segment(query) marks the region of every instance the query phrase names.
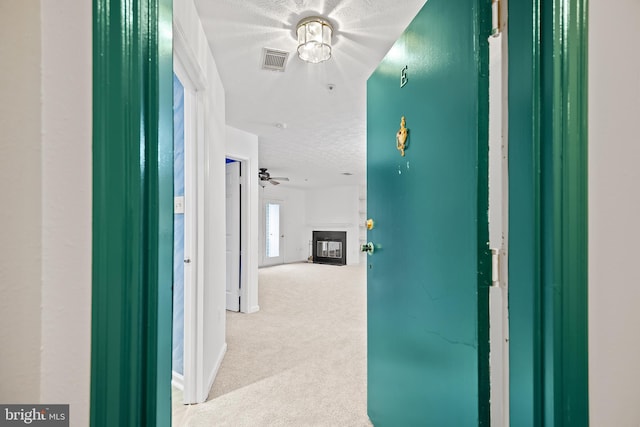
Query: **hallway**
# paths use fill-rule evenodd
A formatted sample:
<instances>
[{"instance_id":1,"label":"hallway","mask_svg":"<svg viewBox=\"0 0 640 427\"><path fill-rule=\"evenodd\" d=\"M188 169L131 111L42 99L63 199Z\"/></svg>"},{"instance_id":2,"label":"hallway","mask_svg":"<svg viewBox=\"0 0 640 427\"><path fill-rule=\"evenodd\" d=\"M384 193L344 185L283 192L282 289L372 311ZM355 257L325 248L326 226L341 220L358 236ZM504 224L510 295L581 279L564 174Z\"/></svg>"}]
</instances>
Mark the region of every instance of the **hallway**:
<instances>
[{"instance_id":1,"label":"hallway","mask_svg":"<svg viewBox=\"0 0 640 427\"><path fill-rule=\"evenodd\" d=\"M0 274L2 338L3 386L0 391L1 403L54 402L71 405L70 427L140 425L147 419L167 427L170 417L171 340L161 334L171 328L170 217L173 210L172 196L154 187L155 178L162 177L167 188L171 187L166 159L170 159L170 86L173 48L181 49L195 69L204 120L202 132L204 175L204 224L201 278L216 305L224 299L224 156L231 154L256 160L247 170L259 170L258 135L239 130L232 118L231 85L224 85L217 66L231 65L231 82L245 83L236 77L237 57L246 57L255 71L259 58L245 47L232 49L230 58L212 54L194 0L120 2L109 0L44 2L29 0L0 3L1 49L7 65L0 86L3 99L2 124L3 135L2 194L7 203L0 232L4 250ZM510 2L508 11L510 40L518 33L526 51L513 45L508 52L511 59L522 56L528 61L510 69L508 87L512 99L527 105L509 105L508 118L522 116L521 131L510 125L504 134L512 143L509 159L518 160L517 146L526 156L567 153L559 150L541 150L541 141L548 138L559 143L580 137L574 148L588 149L588 175L575 182L588 194L588 210L580 240L588 246L588 258L572 265L588 273L579 283L588 291L588 307L577 330L589 334L580 355L588 356L588 371L579 378L588 382L578 390L587 393L590 426L640 426L638 399L640 336L634 329L640 322L640 269L636 268L640 235L640 167L640 120L640 56L632 54L640 37L640 1L623 0L614 4L570 0L542 5L558 7L541 14L540 2ZM234 425L248 424L249 406L283 426L294 418L293 409L266 405L278 379L297 371L361 372L326 363L339 361L337 350L323 360L316 358L287 365L290 370L275 375L276 355L262 364L255 379L190 411L195 426L197 413L209 410L221 417L235 417ZM524 333L510 331L510 343L520 339L529 346L516 353L524 362L513 367L508 383L511 403L512 426L547 417L544 409L562 406L539 405L540 378L555 379L531 374L545 362L544 353L530 350L540 335L536 329L523 327ZM526 240L510 247L510 256L531 247L536 256L521 258L529 267L522 275L527 282L545 277L536 264L547 254L536 235L523 228L547 229L556 227L535 227L540 215L530 207L538 199L514 190L509 196L524 196L526 204L514 203L510 218L520 217L509 236ZM554 96L552 114L541 116L541 96L553 88L576 89L575 66L589 85L574 97ZM528 169L514 168L533 189L570 170L559 162L550 174L540 174L539 163L530 162ZM332 165L352 158L356 139L351 129L346 134L327 139L342 146ZM215 353L232 341L219 330L200 330ZM289 15L270 16L254 11L293 44L291 26L273 25ZM336 56L353 62L371 56L367 50L340 51L347 43L336 47ZM336 409L342 401L330 397L309 408L309 415ZM294 134L295 127L273 126L288 118L278 117L263 123L275 135ZM328 375L318 386L329 393L340 392L339 379ZM314 85L314 90L333 99L355 87L353 81L329 95L324 85ZM387 28L367 26L370 14L351 14L358 25L388 35ZM309 402L304 384L298 384L285 399ZM306 139L299 136L292 144L277 146L287 160ZM578 51L568 61L540 60L540 53L549 54ZM526 304L554 287L534 288L520 299ZM264 91L270 100L280 100L280 85L271 85ZM313 330L305 344L326 354ZM205 314L226 319L222 303ZM224 23L243 40L248 28ZM259 399L248 399L248 393L261 385L266 387ZM363 405L360 394L352 395L350 404L358 409ZM565 27L566 19L580 17L580 27ZM270 105L247 97L257 107L271 113ZM254 199L258 200L258 175L253 172ZM523 289L522 282L508 278L512 290ZM153 205L160 194L161 224ZM564 127L566 116L576 120L578 127ZM399 87L402 67L396 68L394 86ZM268 312L269 304L261 299L262 310L254 319ZM344 114L343 104L332 100L332 108ZM395 131L388 135L389 150L393 152ZM564 356L565 366L574 367L574 359ZM266 165L274 175L280 172L272 162ZM576 104L589 108L574 116ZM157 280L158 267L170 271ZM258 226L247 239L255 244ZM233 0L208 3L252 4ZM542 75L549 77L548 86L540 86ZM540 21L552 26L540 32ZM252 149L255 157L237 152ZM258 264L257 252L247 257ZM298 347L287 348L297 358ZM443 141L428 139L429 147ZM422 190L406 196L420 198ZM525 313L540 318L538 310ZM390 25L398 22L383 14ZM554 319L568 318L560 311ZM148 291L154 298L139 298ZM353 11L347 1L342 10ZM215 38L226 46L226 37ZM258 27L251 32L264 36ZM568 41L570 50L560 49Z\"/></svg>"},{"instance_id":2,"label":"hallway","mask_svg":"<svg viewBox=\"0 0 640 427\"><path fill-rule=\"evenodd\" d=\"M364 264L340 267L316 264L298 263L260 269L259 276L261 311L249 315L227 311L227 353L206 403L187 407L180 405L173 418L173 426L370 426L366 411L366 275Z\"/></svg>"}]
</instances>

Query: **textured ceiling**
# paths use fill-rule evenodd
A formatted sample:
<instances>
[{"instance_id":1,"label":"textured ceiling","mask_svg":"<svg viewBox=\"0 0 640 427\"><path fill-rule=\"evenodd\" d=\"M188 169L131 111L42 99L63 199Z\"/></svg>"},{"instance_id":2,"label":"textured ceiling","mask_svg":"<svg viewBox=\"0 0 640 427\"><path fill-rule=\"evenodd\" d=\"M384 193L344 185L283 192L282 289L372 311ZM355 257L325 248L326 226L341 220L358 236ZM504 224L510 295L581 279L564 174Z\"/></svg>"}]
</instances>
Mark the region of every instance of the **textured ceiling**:
<instances>
[{"instance_id":1,"label":"textured ceiling","mask_svg":"<svg viewBox=\"0 0 640 427\"><path fill-rule=\"evenodd\" d=\"M305 188L333 185L364 184L366 156L366 80L386 53L424 4L426 0L194 0L225 88L227 124L259 136L259 166L268 168L272 176L288 176L291 181L282 185ZM318 64L308 64L298 59L295 26L303 17L319 15L329 20L334 27L333 54L331 60ZM289 55L284 72L262 70L263 48L287 51ZM328 85L335 85L333 90L328 90Z\"/></svg>"}]
</instances>

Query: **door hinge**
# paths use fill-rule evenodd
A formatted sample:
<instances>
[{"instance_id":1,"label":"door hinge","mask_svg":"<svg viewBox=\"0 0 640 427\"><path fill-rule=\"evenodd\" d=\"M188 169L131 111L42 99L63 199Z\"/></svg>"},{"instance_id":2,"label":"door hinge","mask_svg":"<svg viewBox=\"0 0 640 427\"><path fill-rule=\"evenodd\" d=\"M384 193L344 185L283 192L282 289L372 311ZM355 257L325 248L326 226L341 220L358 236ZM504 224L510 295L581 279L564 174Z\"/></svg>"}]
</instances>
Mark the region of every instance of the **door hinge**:
<instances>
[{"instance_id":1,"label":"door hinge","mask_svg":"<svg viewBox=\"0 0 640 427\"><path fill-rule=\"evenodd\" d=\"M492 282L491 287L500 287L500 253L499 249L491 249L492 268L492 272L491 276L492 278Z\"/></svg>"},{"instance_id":2,"label":"door hinge","mask_svg":"<svg viewBox=\"0 0 640 427\"><path fill-rule=\"evenodd\" d=\"M492 24L491 35L495 37L499 35L502 31L501 15L500 10L501 7L500 0L492 0Z\"/></svg>"}]
</instances>

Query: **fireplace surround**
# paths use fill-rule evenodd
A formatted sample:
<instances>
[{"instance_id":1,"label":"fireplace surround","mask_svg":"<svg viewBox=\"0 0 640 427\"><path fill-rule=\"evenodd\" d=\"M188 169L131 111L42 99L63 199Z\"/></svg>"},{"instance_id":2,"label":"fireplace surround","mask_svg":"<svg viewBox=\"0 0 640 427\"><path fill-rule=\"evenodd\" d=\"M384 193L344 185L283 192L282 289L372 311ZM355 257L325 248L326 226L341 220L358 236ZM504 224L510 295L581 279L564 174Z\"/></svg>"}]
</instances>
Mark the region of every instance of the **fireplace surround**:
<instances>
[{"instance_id":1,"label":"fireplace surround","mask_svg":"<svg viewBox=\"0 0 640 427\"><path fill-rule=\"evenodd\" d=\"M346 265L346 231L313 231L313 237L312 246L313 250L312 254L314 263L330 264L335 265Z\"/></svg>"}]
</instances>

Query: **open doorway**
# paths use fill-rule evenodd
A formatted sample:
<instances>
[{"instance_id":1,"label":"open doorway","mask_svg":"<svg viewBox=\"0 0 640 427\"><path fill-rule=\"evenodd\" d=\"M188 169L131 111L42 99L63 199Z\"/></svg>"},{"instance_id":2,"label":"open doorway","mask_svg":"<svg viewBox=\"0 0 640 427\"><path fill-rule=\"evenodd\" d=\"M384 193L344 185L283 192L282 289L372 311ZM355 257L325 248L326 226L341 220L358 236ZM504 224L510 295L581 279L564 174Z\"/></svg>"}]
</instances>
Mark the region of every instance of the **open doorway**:
<instances>
[{"instance_id":1,"label":"open doorway","mask_svg":"<svg viewBox=\"0 0 640 427\"><path fill-rule=\"evenodd\" d=\"M242 296L247 284L247 264L244 255L247 251L247 240L244 231L247 227L247 215L246 208L248 204L246 192L246 182L244 178L247 170L246 162L235 158L227 157L226 162L226 278L226 310L236 312L247 311L247 298Z\"/></svg>"},{"instance_id":2,"label":"open doorway","mask_svg":"<svg viewBox=\"0 0 640 427\"><path fill-rule=\"evenodd\" d=\"M197 345L195 332L197 320L196 311L196 271L198 263L195 244L197 226L196 222L197 202L196 198L195 153L197 149L196 126L196 88L180 60L174 60L173 89L174 101L173 106L174 130L174 222L173 293L172 360L172 386L179 391L178 395L174 394L174 398L186 404L196 402L197 367L195 357Z\"/></svg>"},{"instance_id":3,"label":"open doorway","mask_svg":"<svg viewBox=\"0 0 640 427\"><path fill-rule=\"evenodd\" d=\"M141 381L147 379L148 377L149 376L139 375L140 376L132 375L131 375L125 379L130 380L126 383L123 382L124 386L122 387L117 388L119 392L126 391L127 391L127 394L122 393L124 394L120 398L121 401L126 402L135 401L132 399L127 399L131 393L129 390L125 390L127 384L131 384L130 389L134 391L142 389L142 390L146 390L146 388L142 387L134 387L132 386L137 386ZM108 390L109 389L103 385L102 381L107 380L109 379L107 378L105 379L99 375L101 374L101 371L106 372L108 372L105 370L101 370L102 365L96 363L96 364L93 365L98 367L92 370L94 378L95 379L94 384L96 384L94 390L98 387L100 387ZM120 334L107 334L101 333L101 332L106 329L110 333L109 329L102 327L102 323L101 323L96 320L94 320L94 330L93 337L101 337L105 336L122 335ZM109 350L104 353L108 356L109 356L113 355L115 351L123 348L125 348L121 346L119 347L107 345L102 346L102 348ZM117 308L115 309L120 309L121 306L124 306L125 308L129 306L133 306L138 303L135 300L133 303L125 304L119 304L113 305ZM95 408L99 408L98 405L92 405L92 410L95 411L96 417L101 416L102 412ZM96 275L96 277L94 277L94 281L97 283L95 287L99 290L103 288L97 286L101 283L98 282L99 275ZM101 218L97 215L104 211L100 209L94 209L94 215L99 219ZM94 301L101 301L98 296L96 291L93 294ZM137 366L133 366L131 369L135 375L136 374L137 374L139 369L138 370ZM154 315L155 315L152 311L150 316L152 327L153 325ZM100 221L94 221L94 226L97 228L101 223ZM105 310L106 314L111 314L111 311L114 312L117 310L110 310L112 311ZM97 310L93 313L96 313L96 317L102 314ZM134 319L142 318L142 316L130 316ZM148 365L152 365L154 361L153 358L150 358L151 363L146 364ZM152 350L148 352L152 356L154 355L154 351ZM124 314L125 315L129 314L128 313L127 311L121 310ZM102 341L97 341L97 345L102 345ZM141 299L143 302L142 306L145 308L144 301L146 301L145 299ZM99 169L96 174L97 176L101 176L98 172L102 172ZM94 80L100 83L101 79L98 78ZM113 138L113 141L117 142L120 141L116 138ZM99 245L95 245L96 252L99 248ZM532 128L529 126L525 126L525 128L530 130ZM533 256L531 257L534 261L538 259L537 258ZM131 270L130 265L125 265L125 267L129 268L129 270ZM127 374L131 373L123 369L124 370L121 370ZM534 165L535 163L539 159L534 159ZM147 349L151 348L155 347L149 346L148 345ZM528 331L532 330L532 328L527 328ZM137 160L136 158L132 156L133 160ZM409 164L407 164L407 171L409 168ZM133 313L136 313L136 310L132 310ZM529 324L525 324L524 326L530 326ZM119 190L119 188L114 186L113 187ZM116 388L117 387L113 387L110 389L116 389ZM99 58L99 55L96 55L96 58ZM96 353L95 357L98 358L98 356ZM96 69L100 69L99 67L95 67ZM104 186L104 188L108 188L108 186ZM129 208L129 205L125 206L125 207ZM98 320L102 320L102 318L98 318ZM135 327L137 324L133 322ZM142 378L142 380L138 380L138 378ZM147 74L154 74L152 73L144 73ZM99 161L94 163L99 164ZM105 197L106 200L110 200L109 199ZM538 302L540 301L534 301L534 303ZM115 36L114 39L118 39ZM111 92L116 92L112 90L111 90ZM100 115L96 115L97 118ZM102 123L99 120L98 123ZM536 174L530 174L533 176ZM526 297L528 295L526 295L522 297ZM106 316L102 317L106 319ZM111 323L116 323L117 325L117 322L113 322ZM122 354L125 351L121 351ZM125 365L123 366L127 367L129 366ZM104 20L108 23L109 21ZM135 148L138 149L137 145ZM135 155L135 150L133 152ZM108 236L107 232L105 234ZM96 170L94 167L94 171ZM99 186L96 188L100 188ZM116 216L118 215L114 215L112 216ZM114 234L116 233L112 233L110 234ZM112 399L110 400L114 400L116 399ZM102 101L101 99L98 100ZM109 175L106 176L110 177ZM108 206L111 207L112 209L112 206ZM528 298L527 303L529 300ZM120 318L124 318L124 315L123 317ZM536 117L533 118L536 119ZM153 192L150 193L153 194ZM533 212L533 210L530 211ZM129 283L126 284L129 285ZM128 353L127 356L129 356ZM124 374L121 375L124 376ZM153 376L150 377L153 378ZM115 175L117 174L112 174ZM568 193L570 192L565 192ZM115 293L117 292L112 292ZM119 313L114 313L117 314ZM148 318L147 321L148 323ZM528 319L523 319L526 320ZM94 333L97 332L99 333ZM531 353L526 353L529 354ZM100 418L95 418L98 419Z\"/></svg>"},{"instance_id":4,"label":"open doorway","mask_svg":"<svg viewBox=\"0 0 640 427\"><path fill-rule=\"evenodd\" d=\"M174 200L173 255L173 294L172 339L172 383L180 390L184 390L184 315L185 301L184 297L185 285L188 280L185 273L189 271L189 264L185 255L185 247L188 243L189 236L185 234L185 165L184 98L184 86L179 77L174 72L173 77L173 91L174 151L173 155L174 175L174 189L173 194Z\"/></svg>"},{"instance_id":5,"label":"open doorway","mask_svg":"<svg viewBox=\"0 0 640 427\"><path fill-rule=\"evenodd\" d=\"M174 350L182 344L183 367L182 382L172 380L174 409L185 405L203 402L206 398L208 391L226 350L224 342L224 306L217 295L224 288L216 285L215 289L204 284L213 282L210 277L213 271L224 271L224 263L220 262L221 256L213 256L209 236L218 225L223 226L225 216L212 207L205 196L210 193L214 180L207 166L211 154L205 142L211 133L205 119L207 112L205 79L203 71L182 37L181 32L177 30L174 40L173 70L184 89L183 123L184 141L184 200L176 200L184 210L184 255L175 257L176 264L183 263L185 282L184 280L183 301L174 301L174 305L183 309L183 339L178 336L173 344ZM177 131L180 126L176 124Z\"/></svg>"}]
</instances>

